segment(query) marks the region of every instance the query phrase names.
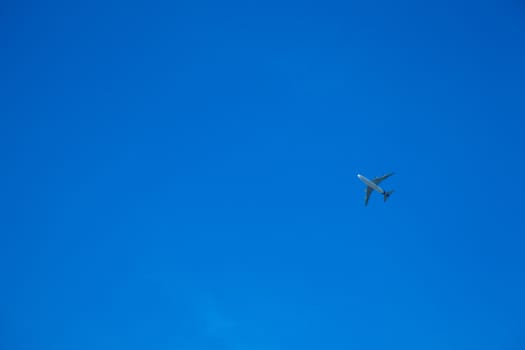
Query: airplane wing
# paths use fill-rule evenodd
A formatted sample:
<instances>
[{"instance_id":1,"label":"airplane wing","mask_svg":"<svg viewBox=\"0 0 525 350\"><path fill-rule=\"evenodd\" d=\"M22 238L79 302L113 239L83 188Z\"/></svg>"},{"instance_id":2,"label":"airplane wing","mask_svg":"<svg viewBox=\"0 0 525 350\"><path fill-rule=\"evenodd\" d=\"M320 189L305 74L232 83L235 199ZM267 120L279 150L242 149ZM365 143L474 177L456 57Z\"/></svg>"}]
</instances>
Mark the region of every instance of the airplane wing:
<instances>
[{"instance_id":1,"label":"airplane wing","mask_svg":"<svg viewBox=\"0 0 525 350\"><path fill-rule=\"evenodd\" d=\"M388 174L387 174L380 177L377 177L372 180L375 184L378 184L389 177L394 174L393 172Z\"/></svg>"},{"instance_id":2,"label":"airplane wing","mask_svg":"<svg viewBox=\"0 0 525 350\"><path fill-rule=\"evenodd\" d=\"M367 186L365 190L366 193L365 198L365 206L367 205L371 194L373 190L371 187Z\"/></svg>"}]
</instances>

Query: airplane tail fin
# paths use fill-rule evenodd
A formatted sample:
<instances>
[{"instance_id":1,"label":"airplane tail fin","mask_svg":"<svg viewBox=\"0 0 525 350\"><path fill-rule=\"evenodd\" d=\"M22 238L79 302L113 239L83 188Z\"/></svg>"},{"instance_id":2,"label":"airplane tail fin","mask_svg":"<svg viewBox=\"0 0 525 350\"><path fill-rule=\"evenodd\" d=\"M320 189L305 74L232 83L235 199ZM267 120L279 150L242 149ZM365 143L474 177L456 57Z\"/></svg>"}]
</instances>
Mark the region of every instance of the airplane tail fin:
<instances>
[{"instance_id":1,"label":"airplane tail fin","mask_svg":"<svg viewBox=\"0 0 525 350\"><path fill-rule=\"evenodd\" d=\"M384 200L386 203L386 201L390 195L395 191L393 190L389 190L391 191L385 191L383 195L384 195Z\"/></svg>"}]
</instances>

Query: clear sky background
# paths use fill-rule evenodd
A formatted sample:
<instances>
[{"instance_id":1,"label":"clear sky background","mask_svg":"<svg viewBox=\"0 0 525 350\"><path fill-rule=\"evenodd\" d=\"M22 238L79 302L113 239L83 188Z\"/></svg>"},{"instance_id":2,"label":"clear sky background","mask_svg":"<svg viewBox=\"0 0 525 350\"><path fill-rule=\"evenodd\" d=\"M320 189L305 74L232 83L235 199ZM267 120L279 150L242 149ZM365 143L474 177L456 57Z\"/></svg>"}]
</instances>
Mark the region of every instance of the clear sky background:
<instances>
[{"instance_id":1,"label":"clear sky background","mask_svg":"<svg viewBox=\"0 0 525 350\"><path fill-rule=\"evenodd\" d=\"M7 1L0 6L1 82L2 225L0 235L0 349L166 349L191 350L382 349L525 349L525 240L523 175L525 170L525 5L520 1L235 1L128 2L114 1L57 2ZM376 192L364 208L364 187L355 174L375 177L390 171L397 173L382 184L396 191L385 204Z\"/></svg>"}]
</instances>

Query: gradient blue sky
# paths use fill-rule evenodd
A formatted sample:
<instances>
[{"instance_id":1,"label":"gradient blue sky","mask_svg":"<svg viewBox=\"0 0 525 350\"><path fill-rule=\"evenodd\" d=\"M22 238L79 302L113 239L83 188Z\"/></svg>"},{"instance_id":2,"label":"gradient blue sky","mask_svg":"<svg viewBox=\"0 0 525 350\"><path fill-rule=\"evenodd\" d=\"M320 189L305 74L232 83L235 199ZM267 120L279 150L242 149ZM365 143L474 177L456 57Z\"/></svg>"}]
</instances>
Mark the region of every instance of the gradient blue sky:
<instances>
[{"instance_id":1,"label":"gradient blue sky","mask_svg":"<svg viewBox=\"0 0 525 350\"><path fill-rule=\"evenodd\" d=\"M0 240L0 349L166 349L189 350L383 349L523 349L525 345L525 233L523 195L525 111L525 7L520 1L321 1L317 2L215 1L128 2L120 1L63 2L7 1L0 6L2 85L2 225ZM397 190L386 204L376 193L365 208L363 186L356 178L357 172L372 177L396 171L383 187Z\"/></svg>"}]
</instances>

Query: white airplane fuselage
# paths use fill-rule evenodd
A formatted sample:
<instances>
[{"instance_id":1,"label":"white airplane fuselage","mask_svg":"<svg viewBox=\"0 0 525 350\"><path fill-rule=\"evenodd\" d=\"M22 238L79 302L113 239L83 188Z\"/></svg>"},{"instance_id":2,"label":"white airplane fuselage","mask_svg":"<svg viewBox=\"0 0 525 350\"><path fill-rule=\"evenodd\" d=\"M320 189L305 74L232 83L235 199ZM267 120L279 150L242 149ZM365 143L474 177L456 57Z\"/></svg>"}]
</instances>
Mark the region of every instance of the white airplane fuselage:
<instances>
[{"instance_id":1,"label":"white airplane fuselage","mask_svg":"<svg viewBox=\"0 0 525 350\"><path fill-rule=\"evenodd\" d=\"M378 192L382 194L386 193L385 192L383 189L373 182L364 176L359 174L356 176L366 185Z\"/></svg>"}]
</instances>

